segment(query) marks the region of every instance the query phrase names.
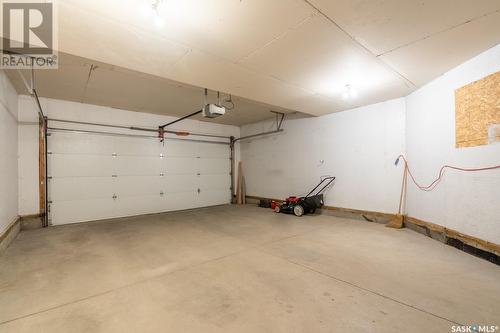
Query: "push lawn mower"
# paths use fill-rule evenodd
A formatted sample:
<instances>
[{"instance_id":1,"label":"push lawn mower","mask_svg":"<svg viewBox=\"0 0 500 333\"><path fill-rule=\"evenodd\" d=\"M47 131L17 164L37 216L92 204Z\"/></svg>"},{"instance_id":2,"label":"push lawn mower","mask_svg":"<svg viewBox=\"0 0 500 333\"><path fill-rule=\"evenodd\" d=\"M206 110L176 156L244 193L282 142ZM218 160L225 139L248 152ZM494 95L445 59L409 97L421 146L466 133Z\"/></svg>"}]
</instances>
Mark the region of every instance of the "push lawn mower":
<instances>
[{"instance_id":1,"label":"push lawn mower","mask_svg":"<svg viewBox=\"0 0 500 333\"><path fill-rule=\"evenodd\" d=\"M321 208L324 204L323 197L323 193L328 186L334 181L336 177L326 177L321 180L319 184L315 187L304 197L297 197L293 196L286 198L287 199L280 204L277 204L275 208L275 212L280 213L280 212L285 213L292 214L292 213L299 217L303 215L308 213L313 214L317 208ZM321 188L318 190L316 189Z\"/></svg>"}]
</instances>

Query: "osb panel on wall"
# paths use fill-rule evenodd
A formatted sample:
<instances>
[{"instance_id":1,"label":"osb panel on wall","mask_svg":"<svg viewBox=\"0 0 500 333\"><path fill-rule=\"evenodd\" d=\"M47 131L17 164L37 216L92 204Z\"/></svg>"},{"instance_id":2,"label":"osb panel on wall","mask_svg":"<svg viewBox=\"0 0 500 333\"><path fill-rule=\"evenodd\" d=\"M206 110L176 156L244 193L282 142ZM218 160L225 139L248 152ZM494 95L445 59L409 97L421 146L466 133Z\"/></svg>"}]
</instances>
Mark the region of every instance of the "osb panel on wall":
<instances>
[{"instance_id":1,"label":"osb panel on wall","mask_svg":"<svg viewBox=\"0 0 500 333\"><path fill-rule=\"evenodd\" d=\"M482 79L455 90L456 133L456 148L484 145L500 141L500 71Z\"/></svg>"}]
</instances>

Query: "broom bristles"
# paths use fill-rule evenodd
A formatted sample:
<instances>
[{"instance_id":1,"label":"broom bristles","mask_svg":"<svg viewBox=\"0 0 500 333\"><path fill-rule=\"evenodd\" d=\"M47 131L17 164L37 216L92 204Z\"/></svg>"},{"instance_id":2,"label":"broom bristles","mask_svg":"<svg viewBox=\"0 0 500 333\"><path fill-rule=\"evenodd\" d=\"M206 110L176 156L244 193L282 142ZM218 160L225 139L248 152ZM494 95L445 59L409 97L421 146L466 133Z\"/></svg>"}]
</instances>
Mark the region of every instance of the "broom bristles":
<instances>
[{"instance_id":1,"label":"broom bristles","mask_svg":"<svg viewBox=\"0 0 500 333\"><path fill-rule=\"evenodd\" d=\"M404 227L404 215L400 214L402 213L403 204L406 193L407 177L407 170L408 172L406 161L405 159L405 165L401 187L401 191L400 196L398 213L394 215L394 216L386 225L386 227L400 229ZM397 161L396 159L396 165L399 160L399 156Z\"/></svg>"},{"instance_id":2,"label":"broom bristles","mask_svg":"<svg viewBox=\"0 0 500 333\"><path fill-rule=\"evenodd\" d=\"M403 228L403 226L404 216L400 214L396 214L386 225L386 227L394 228L399 229Z\"/></svg>"}]
</instances>

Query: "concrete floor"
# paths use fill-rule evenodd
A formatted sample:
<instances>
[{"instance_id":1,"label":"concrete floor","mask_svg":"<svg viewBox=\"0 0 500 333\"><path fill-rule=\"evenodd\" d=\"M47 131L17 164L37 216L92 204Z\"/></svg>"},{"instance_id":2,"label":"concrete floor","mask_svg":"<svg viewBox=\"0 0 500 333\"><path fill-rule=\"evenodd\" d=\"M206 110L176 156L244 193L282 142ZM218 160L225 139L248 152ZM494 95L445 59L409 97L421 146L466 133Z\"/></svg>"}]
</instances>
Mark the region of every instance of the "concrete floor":
<instances>
[{"instance_id":1,"label":"concrete floor","mask_svg":"<svg viewBox=\"0 0 500 333\"><path fill-rule=\"evenodd\" d=\"M378 224L323 215L298 218L251 206L224 206L199 210L41 229L22 232L0 258L0 332L330 332L451 332L452 325L500 325L500 267L408 230L393 230Z\"/></svg>"}]
</instances>

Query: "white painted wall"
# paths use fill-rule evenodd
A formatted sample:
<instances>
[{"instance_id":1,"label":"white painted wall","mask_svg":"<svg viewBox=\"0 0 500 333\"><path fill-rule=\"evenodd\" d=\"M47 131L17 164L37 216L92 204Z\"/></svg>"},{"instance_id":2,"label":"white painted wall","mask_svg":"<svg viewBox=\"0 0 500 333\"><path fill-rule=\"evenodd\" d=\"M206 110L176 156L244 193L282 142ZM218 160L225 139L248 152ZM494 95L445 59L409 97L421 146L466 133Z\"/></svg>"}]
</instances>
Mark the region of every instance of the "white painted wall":
<instances>
[{"instance_id":1,"label":"white painted wall","mask_svg":"<svg viewBox=\"0 0 500 333\"><path fill-rule=\"evenodd\" d=\"M401 171L394 166L395 158L405 150L405 99L396 99L381 103L315 118L309 118L285 120L283 133L244 141L240 144L248 195L276 198L284 198L290 195L304 195L319 181L320 176L327 175L337 176L336 183L326 195L326 205L340 207L393 213L397 208L399 198ZM273 121L267 121L242 127L242 136L274 129Z\"/></svg>"},{"instance_id":2,"label":"white painted wall","mask_svg":"<svg viewBox=\"0 0 500 333\"><path fill-rule=\"evenodd\" d=\"M407 149L410 166L417 180L427 185L435 178L441 165L448 164L464 167L480 167L500 164L500 144L465 148L455 148L455 117L454 90L500 70L500 44L452 70L413 93L406 98L407 115L406 128ZM486 240L500 244L500 170L468 173L452 171L446 171L444 178L433 192L422 192L410 184L408 194L408 215L441 225Z\"/></svg>"},{"instance_id":3,"label":"white painted wall","mask_svg":"<svg viewBox=\"0 0 500 333\"><path fill-rule=\"evenodd\" d=\"M171 117L135 112L79 103L50 99L40 98L42 107L46 115L50 118L103 123L117 125L157 128L161 124L166 123L177 118ZM38 126L24 125L20 133L20 174L24 176L20 182L19 194L20 211L24 214L34 214L38 212ZM239 127L192 120L186 120L168 128L175 130L184 130L201 133L234 136L238 137L240 132ZM20 95L19 100L19 118L24 122L30 122L37 121L36 106L30 96ZM132 133L131 131L122 129L112 129L94 126L50 122L51 126L56 126L62 128L72 128L99 131L113 131L119 133ZM236 161L239 161L239 150L236 146ZM132 134L145 134L143 131Z\"/></svg>"},{"instance_id":4,"label":"white painted wall","mask_svg":"<svg viewBox=\"0 0 500 333\"><path fill-rule=\"evenodd\" d=\"M19 216L40 214L39 203L39 136L38 115L35 102L33 98L29 96L25 96L19 95L19 101L18 116L19 122L18 131L19 177L19 190L18 194L19 208Z\"/></svg>"},{"instance_id":5,"label":"white painted wall","mask_svg":"<svg viewBox=\"0 0 500 333\"><path fill-rule=\"evenodd\" d=\"M404 98L316 118L297 119L285 121L285 133L243 142L241 149L248 194L263 197L283 198L289 195L302 195L323 175L333 175L338 177L336 184L327 195L326 204L333 206L393 213L397 211L402 171L402 163L396 168L393 163L398 155L406 151L412 171L419 182L428 185L437 175L440 167L445 164L467 167L480 167L500 164L500 144L459 149L455 148L455 119L454 90L500 70L500 44L454 69L408 96ZM447 171L443 180L432 193L420 191L412 184L408 185L407 212L410 216L447 227L469 235L500 244L500 179L499 170L476 173L467 173ZM242 136L273 129L272 121L242 126Z\"/></svg>"},{"instance_id":6,"label":"white painted wall","mask_svg":"<svg viewBox=\"0 0 500 333\"><path fill-rule=\"evenodd\" d=\"M18 131L19 177L19 215L23 216L39 214L39 189L38 185L39 179L39 127L36 115L28 115L20 111L19 116L20 121L18 127ZM32 99L30 103L35 103Z\"/></svg>"},{"instance_id":7,"label":"white painted wall","mask_svg":"<svg viewBox=\"0 0 500 333\"><path fill-rule=\"evenodd\" d=\"M17 177L18 179L17 138L17 109L18 105L17 94L3 71L0 71L0 235L2 235L11 224L17 219L18 213L18 199L17 201L18 186Z\"/></svg>"}]
</instances>

